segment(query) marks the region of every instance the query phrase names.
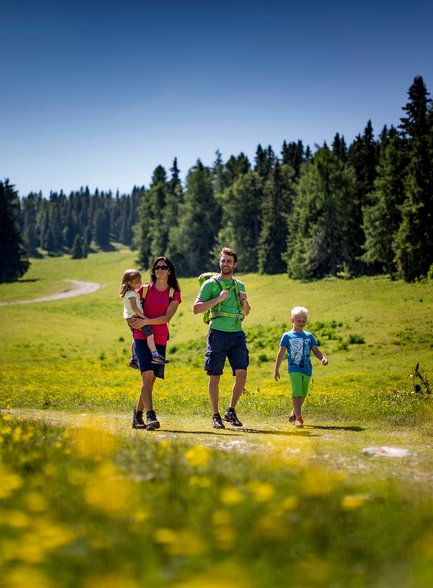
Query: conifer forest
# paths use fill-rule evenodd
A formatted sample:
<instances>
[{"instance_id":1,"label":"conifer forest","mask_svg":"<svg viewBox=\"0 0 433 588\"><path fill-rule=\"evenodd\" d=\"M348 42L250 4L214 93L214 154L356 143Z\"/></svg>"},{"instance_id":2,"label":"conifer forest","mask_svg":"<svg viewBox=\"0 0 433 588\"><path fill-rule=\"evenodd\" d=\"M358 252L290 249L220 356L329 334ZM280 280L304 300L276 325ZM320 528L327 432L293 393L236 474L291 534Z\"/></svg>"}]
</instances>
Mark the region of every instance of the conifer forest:
<instances>
[{"instance_id":1,"label":"conifer forest","mask_svg":"<svg viewBox=\"0 0 433 588\"><path fill-rule=\"evenodd\" d=\"M182 180L177 157L168 171L161 164L155 168L149 186L134 186L129 195L82 188L69 194L52 192L46 198L42 193L17 194L12 179L0 182L2 225L9 219L1 232L2 250L8 252L2 264L1 280L6 281L20 277L28 267L28 257L68 254L75 258L85 257L89 251L108 251L119 243L137 250L137 264L146 270L154 257L164 254L173 261L180 276L192 276L214 268L221 246L230 246L239 253L239 271L272 274L286 273L291 278L308 280L331 276L349 277L370 274L386 274L409 282L433 275L433 106L422 77L417 75L410 87L398 127L385 127L376 134L370 120L350 145L337 131L331 145L305 146L302 141L284 141L278 152L271 146L258 145L253 162L243 153L224 158L217 150L213 164L207 167L199 158Z\"/></svg>"}]
</instances>

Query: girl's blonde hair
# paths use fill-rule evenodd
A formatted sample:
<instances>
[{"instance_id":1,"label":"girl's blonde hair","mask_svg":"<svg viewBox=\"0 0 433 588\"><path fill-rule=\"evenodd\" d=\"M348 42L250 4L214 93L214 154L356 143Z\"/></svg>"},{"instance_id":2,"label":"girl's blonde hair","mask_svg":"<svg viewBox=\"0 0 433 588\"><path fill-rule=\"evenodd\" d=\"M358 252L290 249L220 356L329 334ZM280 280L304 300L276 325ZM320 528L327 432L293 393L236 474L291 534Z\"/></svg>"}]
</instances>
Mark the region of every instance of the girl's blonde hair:
<instances>
[{"instance_id":1,"label":"girl's blonde hair","mask_svg":"<svg viewBox=\"0 0 433 588\"><path fill-rule=\"evenodd\" d=\"M122 279L120 290L120 297L124 297L127 291L133 290L132 284L138 279L141 279L141 273L137 270L129 269L124 272Z\"/></svg>"},{"instance_id":2,"label":"girl's blonde hair","mask_svg":"<svg viewBox=\"0 0 433 588\"><path fill-rule=\"evenodd\" d=\"M300 306L295 306L291 311L291 318L293 318L296 316L301 314L306 316L307 318L308 314L308 309L304 307Z\"/></svg>"}]
</instances>

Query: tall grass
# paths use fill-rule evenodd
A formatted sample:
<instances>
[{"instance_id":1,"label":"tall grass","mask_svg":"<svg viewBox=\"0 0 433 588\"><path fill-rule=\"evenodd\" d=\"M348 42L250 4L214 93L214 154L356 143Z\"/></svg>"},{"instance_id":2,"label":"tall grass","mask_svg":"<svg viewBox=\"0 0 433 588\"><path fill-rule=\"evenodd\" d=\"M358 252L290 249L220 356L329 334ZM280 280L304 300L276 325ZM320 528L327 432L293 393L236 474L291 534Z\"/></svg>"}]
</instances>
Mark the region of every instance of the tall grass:
<instances>
[{"instance_id":1,"label":"tall grass","mask_svg":"<svg viewBox=\"0 0 433 588\"><path fill-rule=\"evenodd\" d=\"M343 474L302 463L301 457L264 459L257 455L233 457L229 452L211 450L201 445L185 446L164 441L158 444L140 438L120 439L102 430L94 420L86 426L65 431L34 421L20 422L6 416L0 419L2 449L0 465L0 568L3 585L13 587L28 585L54 587L139 586L212 586L216 584L227 587L327 586L364 587L370 586L427 587L432 577L431 542L431 496L412 490L409 496L395 482L355 484Z\"/></svg>"}]
</instances>

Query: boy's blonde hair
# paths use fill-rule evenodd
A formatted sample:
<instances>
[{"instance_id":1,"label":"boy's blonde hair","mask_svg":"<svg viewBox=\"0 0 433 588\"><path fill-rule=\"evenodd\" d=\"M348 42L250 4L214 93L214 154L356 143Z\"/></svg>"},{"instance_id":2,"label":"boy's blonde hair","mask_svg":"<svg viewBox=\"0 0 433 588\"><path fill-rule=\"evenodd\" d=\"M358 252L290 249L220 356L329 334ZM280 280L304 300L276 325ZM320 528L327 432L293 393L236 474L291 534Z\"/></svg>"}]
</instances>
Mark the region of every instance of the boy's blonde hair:
<instances>
[{"instance_id":1,"label":"boy's blonde hair","mask_svg":"<svg viewBox=\"0 0 433 588\"><path fill-rule=\"evenodd\" d=\"M141 273L137 270L129 269L124 272L122 279L120 290L120 297L124 297L127 291L133 290L132 284L138 279L141 279Z\"/></svg>"},{"instance_id":2,"label":"boy's blonde hair","mask_svg":"<svg viewBox=\"0 0 433 588\"><path fill-rule=\"evenodd\" d=\"M293 318L298 315L303 315L307 317L308 315L308 309L304 307L300 306L296 306L292 308L291 313L291 318Z\"/></svg>"}]
</instances>

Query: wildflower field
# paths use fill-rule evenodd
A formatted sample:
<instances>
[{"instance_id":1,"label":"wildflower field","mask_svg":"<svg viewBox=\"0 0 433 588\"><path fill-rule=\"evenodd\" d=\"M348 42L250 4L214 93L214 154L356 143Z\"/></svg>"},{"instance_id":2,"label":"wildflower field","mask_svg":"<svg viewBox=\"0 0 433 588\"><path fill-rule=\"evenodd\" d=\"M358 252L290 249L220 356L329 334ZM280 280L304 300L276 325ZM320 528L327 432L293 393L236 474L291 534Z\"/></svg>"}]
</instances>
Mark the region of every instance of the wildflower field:
<instances>
[{"instance_id":1,"label":"wildflower field","mask_svg":"<svg viewBox=\"0 0 433 588\"><path fill-rule=\"evenodd\" d=\"M154 402L162 429L152 432L131 430L131 416L139 391L139 372L127 368L131 336L124 322L118 290L123 270L135 266L133 252L121 250L78 260L66 258L34 260L28 274L18 283L0 285L0 586L112 588L165 587L365 587L424 588L433 584L433 513L431 491L433 476L431 385L433 381L433 284L407 284L382 277L300 283L283 276L242 275L253 311L245 321L251 364L245 392L237 408L245 427L215 432L211 427L206 378L202 368L206 326L190 310L199 285L196 279L181 280L183 302L171 324L166 380L157 383ZM330 363L325 369L314 357L311 394L305 402L305 429L296 431L288 422L290 399L288 378L273 382L273 364L282 332L290 327L290 308L299 303L310 309L309 325ZM3 304L48 296L71 287L67 279L100 283L98 291L73 298L29 304ZM363 449L380 445L407 449L407 457L367 456ZM222 379L222 410L227 405L232 379L227 369Z\"/></svg>"}]
</instances>

